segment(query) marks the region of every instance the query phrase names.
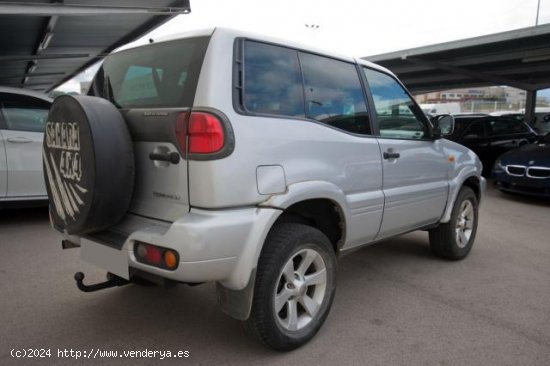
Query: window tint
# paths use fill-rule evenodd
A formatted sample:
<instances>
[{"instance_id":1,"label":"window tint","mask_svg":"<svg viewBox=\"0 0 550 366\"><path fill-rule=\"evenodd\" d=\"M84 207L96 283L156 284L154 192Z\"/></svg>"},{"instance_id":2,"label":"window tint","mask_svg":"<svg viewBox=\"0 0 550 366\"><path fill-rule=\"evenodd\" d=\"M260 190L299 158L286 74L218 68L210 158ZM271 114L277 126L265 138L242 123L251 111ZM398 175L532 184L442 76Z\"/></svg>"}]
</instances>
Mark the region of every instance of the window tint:
<instances>
[{"instance_id":1,"label":"window tint","mask_svg":"<svg viewBox=\"0 0 550 366\"><path fill-rule=\"evenodd\" d=\"M125 104L158 97L159 94L154 82L155 74L158 79L162 81L162 74L163 70L156 68L132 65L128 69L123 82L120 92L120 97L118 100L119 103Z\"/></svg>"},{"instance_id":2,"label":"window tint","mask_svg":"<svg viewBox=\"0 0 550 366\"><path fill-rule=\"evenodd\" d=\"M108 56L94 79L91 91L91 95L96 95L110 100L119 107L186 107L192 104L200 70L208 42L208 38L200 37L159 43L124 51Z\"/></svg>"},{"instance_id":3,"label":"window tint","mask_svg":"<svg viewBox=\"0 0 550 366\"><path fill-rule=\"evenodd\" d=\"M397 81L388 75L368 68L363 68L374 100L377 121L380 131L380 135L384 137L404 139L421 139L428 137L428 132L424 120L423 113Z\"/></svg>"},{"instance_id":4,"label":"window tint","mask_svg":"<svg viewBox=\"0 0 550 366\"><path fill-rule=\"evenodd\" d=\"M478 122L474 122L469 125L466 129L464 133L464 136L468 138L481 138L485 137L486 133L485 132L485 121L480 121Z\"/></svg>"},{"instance_id":5,"label":"window tint","mask_svg":"<svg viewBox=\"0 0 550 366\"><path fill-rule=\"evenodd\" d=\"M544 116L539 124L539 130L543 133L550 132L550 115L545 115L547 116ZM548 134L546 137L548 138Z\"/></svg>"},{"instance_id":6,"label":"window tint","mask_svg":"<svg viewBox=\"0 0 550 366\"><path fill-rule=\"evenodd\" d=\"M286 48L255 42L246 41L245 45L244 68L244 96L243 103L246 110L255 113L300 117L304 118L304 107L303 90L297 52Z\"/></svg>"},{"instance_id":7,"label":"window tint","mask_svg":"<svg viewBox=\"0 0 550 366\"><path fill-rule=\"evenodd\" d=\"M524 133L529 131L527 127L523 123L519 121L510 120L506 120L493 120L488 122L489 132L489 136L495 136L512 134L519 133Z\"/></svg>"},{"instance_id":8,"label":"window tint","mask_svg":"<svg viewBox=\"0 0 550 366\"><path fill-rule=\"evenodd\" d=\"M19 98L7 100L1 102L3 118L9 130L14 130L36 132L44 132L50 105L44 101L31 99L31 98Z\"/></svg>"},{"instance_id":9,"label":"window tint","mask_svg":"<svg viewBox=\"0 0 550 366\"><path fill-rule=\"evenodd\" d=\"M370 126L364 94L355 65L340 61L320 56L300 52L300 60L304 78L304 85L306 101L306 109L307 117L346 131L361 134L371 134Z\"/></svg>"}]
</instances>

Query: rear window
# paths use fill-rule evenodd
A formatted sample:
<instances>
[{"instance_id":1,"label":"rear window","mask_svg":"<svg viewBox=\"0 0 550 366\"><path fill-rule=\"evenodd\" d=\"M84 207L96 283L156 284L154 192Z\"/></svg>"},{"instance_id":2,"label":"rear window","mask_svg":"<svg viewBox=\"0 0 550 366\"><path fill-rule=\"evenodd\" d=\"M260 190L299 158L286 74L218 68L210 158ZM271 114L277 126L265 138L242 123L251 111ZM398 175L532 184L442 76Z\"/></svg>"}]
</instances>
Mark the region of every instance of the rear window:
<instances>
[{"instance_id":1,"label":"rear window","mask_svg":"<svg viewBox=\"0 0 550 366\"><path fill-rule=\"evenodd\" d=\"M499 119L497 120L493 120L488 123L490 127L491 135L505 135L519 133L525 133L529 132L529 128L522 122L512 119L507 120L503 119Z\"/></svg>"},{"instance_id":2,"label":"rear window","mask_svg":"<svg viewBox=\"0 0 550 366\"><path fill-rule=\"evenodd\" d=\"M90 94L102 97L111 101L118 107L123 108L156 107L187 107L192 105L201 66L208 43L210 37L201 37L160 43L120 52L107 57L95 77Z\"/></svg>"}]
</instances>

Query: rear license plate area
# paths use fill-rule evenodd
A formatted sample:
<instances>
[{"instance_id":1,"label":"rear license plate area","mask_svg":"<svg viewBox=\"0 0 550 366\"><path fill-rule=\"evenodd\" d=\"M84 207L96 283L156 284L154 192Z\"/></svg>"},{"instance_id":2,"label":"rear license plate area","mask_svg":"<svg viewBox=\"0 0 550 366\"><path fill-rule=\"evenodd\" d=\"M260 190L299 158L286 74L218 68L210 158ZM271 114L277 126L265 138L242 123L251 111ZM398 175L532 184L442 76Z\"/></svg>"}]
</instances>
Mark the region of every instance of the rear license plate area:
<instances>
[{"instance_id":1,"label":"rear license plate area","mask_svg":"<svg viewBox=\"0 0 550 366\"><path fill-rule=\"evenodd\" d=\"M88 239L82 238L81 241L81 259L86 262L94 265L118 276L129 280L129 269L128 254L124 247L120 250L92 241Z\"/></svg>"}]
</instances>

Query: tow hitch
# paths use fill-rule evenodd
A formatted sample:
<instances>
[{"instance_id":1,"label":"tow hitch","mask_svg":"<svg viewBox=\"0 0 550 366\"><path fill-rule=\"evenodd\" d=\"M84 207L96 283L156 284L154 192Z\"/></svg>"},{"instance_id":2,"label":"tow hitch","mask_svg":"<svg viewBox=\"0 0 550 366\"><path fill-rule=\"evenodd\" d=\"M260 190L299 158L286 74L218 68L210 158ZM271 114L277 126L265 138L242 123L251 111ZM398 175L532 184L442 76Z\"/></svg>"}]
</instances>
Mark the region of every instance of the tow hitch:
<instances>
[{"instance_id":1,"label":"tow hitch","mask_svg":"<svg viewBox=\"0 0 550 366\"><path fill-rule=\"evenodd\" d=\"M83 282L85 275L81 272L77 272L74 276L77 286L81 291L86 292L92 292L104 289L120 286L126 285L130 283L129 281L125 279L110 273L107 274L107 281L99 283L92 285L85 285Z\"/></svg>"}]
</instances>

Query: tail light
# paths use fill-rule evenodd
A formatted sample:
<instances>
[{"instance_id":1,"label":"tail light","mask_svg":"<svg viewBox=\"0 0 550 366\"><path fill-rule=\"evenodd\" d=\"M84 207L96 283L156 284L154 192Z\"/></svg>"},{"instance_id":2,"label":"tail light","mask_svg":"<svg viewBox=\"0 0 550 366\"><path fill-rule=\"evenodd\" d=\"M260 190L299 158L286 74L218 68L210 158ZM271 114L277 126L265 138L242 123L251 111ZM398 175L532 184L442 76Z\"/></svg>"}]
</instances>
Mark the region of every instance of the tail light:
<instances>
[{"instance_id":1,"label":"tail light","mask_svg":"<svg viewBox=\"0 0 550 366\"><path fill-rule=\"evenodd\" d=\"M134 251L137 261L146 264L165 269L172 270L177 269L179 262L179 256L177 252L171 249L164 248L153 245L140 242L136 242L135 246Z\"/></svg>"},{"instance_id":2,"label":"tail light","mask_svg":"<svg viewBox=\"0 0 550 366\"><path fill-rule=\"evenodd\" d=\"M219 118L212 114L205 112L191 112L188 123L188 152L195 154L205 154L218 152L223 148L225 141L225 134L223 125Z\"/></svg>"},{"instance_id":3,"label":"tail light","mask_svg":"<svg viewBox=\"0 0 550 366\"><path fill-rule=\"evenodd\" d=\"M160 265L162 260L162 253L160 249L160 248L151 245L147 245L146 248L146 258L150 264L155 265Z\"/></svg>"}]
</instances>

